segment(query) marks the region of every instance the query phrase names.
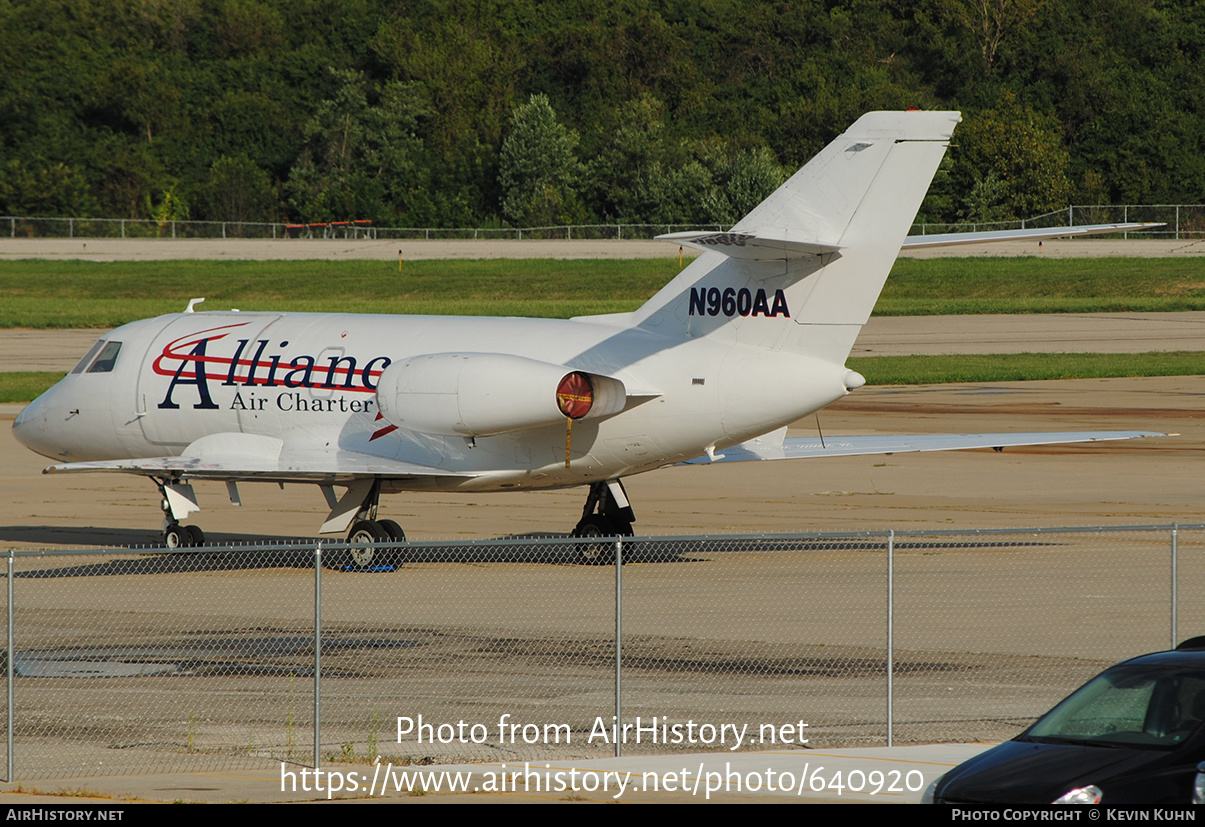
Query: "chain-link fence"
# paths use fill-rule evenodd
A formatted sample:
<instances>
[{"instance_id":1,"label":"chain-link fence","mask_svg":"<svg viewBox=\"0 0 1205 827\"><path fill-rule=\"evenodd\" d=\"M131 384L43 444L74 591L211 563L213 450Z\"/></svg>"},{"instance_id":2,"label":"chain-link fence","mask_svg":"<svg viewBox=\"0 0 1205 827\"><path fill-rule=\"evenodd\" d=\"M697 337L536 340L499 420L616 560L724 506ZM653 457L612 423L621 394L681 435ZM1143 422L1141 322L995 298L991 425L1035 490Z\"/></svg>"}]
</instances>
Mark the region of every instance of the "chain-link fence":
<instances>
[{"instance_id":1,"label":"chain-link fence","mask_svg":"<svg viewBox=\"0 0 1205 827\"><path fill-rule=\"evenodd\" d=\"M530 227L437 228L431 227L383 227L364 220L309 224L263 223L224 221L159 221L153 220L56 217L0 216L0 234L6 231L9 238L28 238L285 239L517 239L593 240L598 239L650 239L658 235L683 231L722 231L728 228L720 225L646 224L607 224ZM1060 210L1025 219L992 222L914 223L909 234L920 235L1131 222L1162 222L1165 228L1117 235L1126 238L1191 239L1205 237L1205 205L1072 205Z\"/></svg>"},{"instance_id":2,"label":"chain-link fence","mask_svg":"<svg viewBox=\"0 0 1205 827\"><path fill-rule=\"evenodd\" d=\"M1205 525L1052 530L765 535L576 541L564 539L381 545L369 563L360 549L339 543L192 549L110 549L7 553L8 778L170 772L290 761L304 764L382 760L398 765L465 761L560 760L615 755L615 724L628 727L622 751L727 750L752 749L849 746L890 743L1005 739L1107 664L1205 632Z\"/></svg>"},{"instance_id":3,"label":"chain-link fence","mask_svg":"<svg viewBox=\"0 0 1205 827\"><path fill-rule=\"evenodd\" d=\"M659 234L690 230L724 230L720 225L630 224L567 225L540 227L488 227L476 228L384 227L365 221L328 222L309 224L263 223L226 221L158 220L57 217L0 216L0 233L6 229L9 238L211 239L414 239L561 239L565 240L626 239L650 239Z\"/></svg>"}]
</instances>

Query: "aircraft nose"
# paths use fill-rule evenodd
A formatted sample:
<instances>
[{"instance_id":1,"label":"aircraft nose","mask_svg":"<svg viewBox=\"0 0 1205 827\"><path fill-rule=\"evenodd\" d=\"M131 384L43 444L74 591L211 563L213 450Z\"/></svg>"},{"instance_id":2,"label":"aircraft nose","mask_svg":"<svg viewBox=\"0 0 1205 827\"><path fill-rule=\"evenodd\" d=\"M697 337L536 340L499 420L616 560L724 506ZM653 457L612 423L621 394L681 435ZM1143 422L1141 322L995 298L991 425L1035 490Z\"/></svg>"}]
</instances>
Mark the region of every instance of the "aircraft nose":
<instances>
[{"instance_id":1,"label":"aircraft nose","mask_svg":"<svg viewBox=\"0 0 1205 827\"><path fill-rule=\"evenodd\" d=\"M48 409L44 395L29 404L19 413L14 422L12 428L15 438L29 449L45 456L53 456L53 449L47 439L47 417Z\"/></svg>"}]
</instances>

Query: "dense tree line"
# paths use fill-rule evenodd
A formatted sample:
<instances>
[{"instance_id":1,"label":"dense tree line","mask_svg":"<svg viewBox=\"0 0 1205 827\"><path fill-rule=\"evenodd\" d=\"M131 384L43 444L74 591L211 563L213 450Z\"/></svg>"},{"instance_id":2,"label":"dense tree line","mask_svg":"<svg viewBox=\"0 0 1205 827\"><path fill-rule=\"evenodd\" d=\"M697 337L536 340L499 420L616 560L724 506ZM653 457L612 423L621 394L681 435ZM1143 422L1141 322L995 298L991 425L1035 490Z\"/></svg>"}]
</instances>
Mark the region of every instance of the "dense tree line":
<instances>
[{"instance_id":1,"label":"dense tree line","mask_svg":"<svg viewBox=\"0 0 1205 827\"><path fill-rule=\"evenodd\" d=\"M599 221L725 223L737 218L862 112L878 108L959 108L965 114L955 144L922 212L927 221L1021 217L1075 203L1205 201L1205 5L1193 0L803 0L692 0L540 3L533 0L42 0L0 0L0 213L308 222L357 218L404 226L534 225Z\"/></svg>"}]
</instances>

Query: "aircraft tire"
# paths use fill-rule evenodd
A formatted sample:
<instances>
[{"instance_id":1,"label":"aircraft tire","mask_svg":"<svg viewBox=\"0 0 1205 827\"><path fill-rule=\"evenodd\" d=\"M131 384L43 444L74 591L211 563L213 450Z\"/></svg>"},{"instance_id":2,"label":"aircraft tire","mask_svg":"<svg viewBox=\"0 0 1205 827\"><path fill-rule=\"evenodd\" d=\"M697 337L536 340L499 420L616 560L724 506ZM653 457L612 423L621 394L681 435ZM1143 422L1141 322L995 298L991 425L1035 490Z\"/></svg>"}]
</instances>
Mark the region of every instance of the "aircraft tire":
<instances>
[{"instance_id":1,"label":"aircraft tire","mask_svg":"<svg viewBox=\"0 0 1205 827\"><path fill-rule=\"evenodd\" d=\"M166 547L170 549L185 548L192 545L192 536L186 527L175 522L164 530L164 543Z\"/></svg>"},{"instance_id":2,"label":"aircraft tire","mask_svg":"<svg viewBox=\"0 0 1205 827\"><path fill-rule=\"evenodd\" d=\"M189 525L183 527L190 537L189 547L201 547L205 545L205 536L203 531L197 525Z\"/></svg>"},{"instance_id":3,"label":"aircraft tire","mask_svg":"<svg viewBox=\"0 0 1205 827\"><path fill-rule=\"evenodd\" d=\"M599 515L593 515L580 521L570 535L577 538L610 538L632 535L631 525L625 521ZM614 563L615 556L612 541L601 541L596 543L581 543L574 546L578 562L587 565L610 565Z\"/></svg>"},{"instance_id":4,"label":"aircraft tire","mask_svg":"<svg viewBox=\"0 0 1205 827\"><path fill-rule=\"evenodd\" d=\"M335 569L368 570L381 563L380 558L382 553L375 548L376 543L389 542L390 538L386 531L378 522L370 520L360 520L353 525L348 535L348 543L362 545L332 553L329 567Z\"/></svg>"},{"instance_id":5,"label":"aircraft tire","mask_svg":"<svg viewBox=\"0 0 1205 827\"><path fill-rule=\"evenodd\" d=\"M396 521L388 519L377 521L381 527L387 534L391 542L406 542L406 537L403 529ZM400 569L404 561L404 554L399 548L381 551L383 564L390 565Z\"/></svg>"}]
</instances>

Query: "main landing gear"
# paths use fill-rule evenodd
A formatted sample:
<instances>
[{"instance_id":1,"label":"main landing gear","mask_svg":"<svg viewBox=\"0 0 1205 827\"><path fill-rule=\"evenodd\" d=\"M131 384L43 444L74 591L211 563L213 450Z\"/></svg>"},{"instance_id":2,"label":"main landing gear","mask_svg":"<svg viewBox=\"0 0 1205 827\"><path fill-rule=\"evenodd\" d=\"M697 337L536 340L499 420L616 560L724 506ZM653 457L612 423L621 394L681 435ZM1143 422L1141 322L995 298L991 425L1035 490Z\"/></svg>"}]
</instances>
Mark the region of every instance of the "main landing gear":
<instances>
[{"instance_id":1,"label":"main landing gear","mask_svg":"<svg viewBox=\"0 0 1205 827\"><path fill-rule=\"evenodd\" d=\"M635 518L621 481L617 479L592 483L582 516L570 535L576 538L610 538L632 536ZM613 543L609 542L575 544L575 548L579 561L585 564L605 565L614 561Z\"/></svg>"},{"instance_id":2,"label":"main landing gear","mask_svg":"<svg viewBox=\"0 0 1205 827\"><path fill-rule=\"evenodd\" d=\"M205 537L203 532L197 525L182 525L176 522L172 522L164 528L164 543L169 549L205 546Z\"/></svg>"},{"instance_id":3,"label":"main landing gear","mask_svg":"<svg viewBox=\"0 0 1205 827\"><path fill-rule=\"evenodd\" d=\"M380 492L380 486L378 481L373 483L355 516L348 534L347 541L354 546L349 549L331 552L324 563L328 568L341 569L366 570L390 568L401 568L404 553L399 549L378 549L375 544L405 542L406 538L403 530L397 522L389 519L380 520L376 518Z\"/></svg>"},{"instance_id":4,"label":"main landing gear","mask_svg":"<svg viewBox=\"0 0 1205 827\"><path fill-rule=\"evenodd\" d=\"M376 544L405 542L405 532L396 521L375 519L379 497L379 481L355 490L352 499L342 501L348 506L343 512L350 525L347 540L351 547L332 550L323 555L325 567L336 569L367 570L392 569L401 567L404 553L398 548L380 549ZM153 478L161 496L161 506L164 516L162 532L164 544L170 549L199 547L205 544L204 532L195 525L183 525L178 521L199 508L192 484L171 478ZM237 489L229 482L232 503L238 504Z\"/></svg>"}]
</instances>

